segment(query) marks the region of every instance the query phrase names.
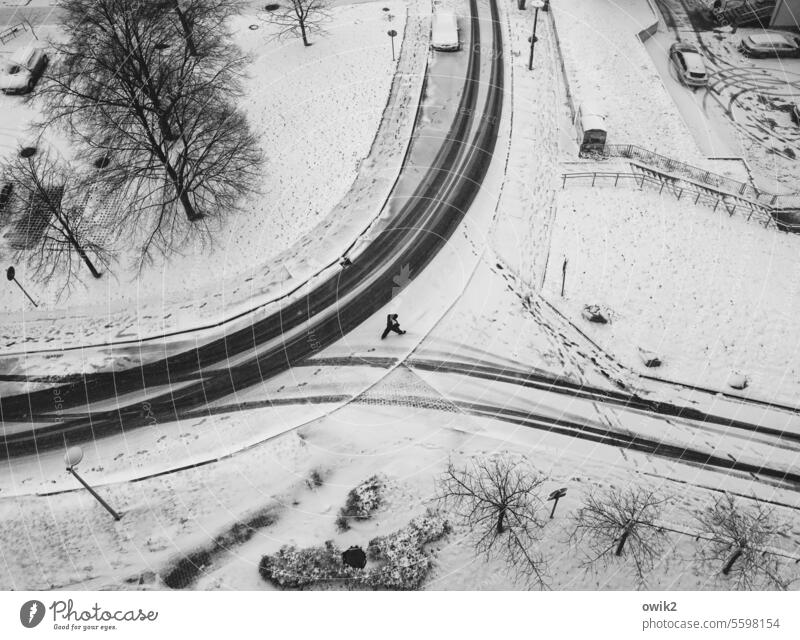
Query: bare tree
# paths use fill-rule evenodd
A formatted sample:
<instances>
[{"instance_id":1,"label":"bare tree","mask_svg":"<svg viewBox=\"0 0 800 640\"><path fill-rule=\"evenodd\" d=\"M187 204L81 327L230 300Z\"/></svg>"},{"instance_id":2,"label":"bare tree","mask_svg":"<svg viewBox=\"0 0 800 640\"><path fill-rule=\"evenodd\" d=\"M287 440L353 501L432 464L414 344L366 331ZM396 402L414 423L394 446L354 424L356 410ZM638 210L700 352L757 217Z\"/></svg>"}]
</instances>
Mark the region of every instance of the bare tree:
<instances>
[{"instance_id":1,"label":"bare tree","mask_svg":"<svg viewBox=\"0 0 800 640\"><path fill-rule=\"evenodd\" d=\"M742 507L729 493L717 498L714 503L695 517L700 524L701 538L706 538L696 552L701 564L731 579L735 588L749 590L767 587L787 589L792 581L781 574L782 567L778 557L768 549L777 542L778 538L787 534L789 526L775 518L774 511L758 501L750 508Z\"/></svg>"},{"instance_id":2,"label":"bare tree","mask_svg":"<svg viewBox=\"0 0 800 640\"><path fill-rule=\"evenodd\" d=\"M519 581L545 588L546 561L535 549L540 539L545 520L538 515L543 503L538 493L544 478L534 473L521 459L503 453L487 457L474 459L463 468L456 468L451 462L438 483L437 497L442 505L452 510L467 528L471 530L476 551L489 557L496 553L504 559Z\"/></svg>"},{"instance_id":3,"label":"bare tree","mask_svg":"<svg viewBox=\"0 0 800 640\"><path fill-rule=\"evenodd\" d=\"M277 26L279 30L275 37L281 38L300 35L305 46L310 46L308 35L315 32L322 32L324 23L330 18L329 7L329 0L288 0L287 4L283 4L273 11L266 11L264 20Z\"/></svg>"},{"instance_id":4,"label":"bare tree","mask_svg":"<svg viewBox=\"0 0 800 640\"><path fill-rule=\"evenodd\" d=\"M95 279L102 277L99 268L106 266L110 256L108 249L94 237L91 223L85 218L82 198L86 185L61 161L46 151L40 151L33 156L16 158L4 167L4 181L12 186L7 213L12 221L9 237L16 261L26 263L34 280L47 283L60 280L62 292L69 288L81 264L87 268Z\"/></svg>"},{"instance_id":5,"label":"bare tree","mask_svg":"<svg viewBox=\"0 0 800 640\"><path fill-rule=\"evenodd\" d=\"M646 575L653 567L663 551L665 534L657 522L666 499L658 498L654 492L641 488L616 489L612 487L605 492L588 494L573 518L574 524L571 540L574 544L586 544L590 551L584 564L591 569L597 562L608 562L613 558L625 555L632 558L638 580L644 585Z\"/></svg>"},{"instance_id":6,"label":"bare tree","mask_svg":"<svg viewBox=\"0 0 800 640\"><path fill-rule=\"evenodd\" d=\"M208 226L196 222L226 214L243 195L250 192L262 154L243 114L234 107L234 100L241 95L241 74L245 59L232 44L225 29L200 29L195 21L192 34L195 54L175 41L182 41L172 12L155 10L147 3L131 3L127 0L63 0L64 30L70 37L53 45L57 54L38 94L44 102L47 126L63 127L77 143L82 157L108 159L104 177L109 193L127 202L119 222L140 234L144 257L155 247L165 252L194 233L208 233Z\"/></svg>"}]
</instances>

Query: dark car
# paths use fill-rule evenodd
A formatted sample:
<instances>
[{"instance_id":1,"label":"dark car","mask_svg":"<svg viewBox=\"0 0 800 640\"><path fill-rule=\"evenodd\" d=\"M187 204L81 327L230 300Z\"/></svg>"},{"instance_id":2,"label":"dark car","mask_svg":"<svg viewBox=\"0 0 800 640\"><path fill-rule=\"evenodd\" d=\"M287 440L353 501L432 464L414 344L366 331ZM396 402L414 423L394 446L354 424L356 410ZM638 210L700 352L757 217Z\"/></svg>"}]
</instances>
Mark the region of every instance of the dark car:
<instances>
[{"instance_id":1,"label":"dark car","mask_svg":"<svg viewBox=\"0 0 800 640\"><path fill-rule=\"evenodd\" d=\"M699 50L692 44L681 42L677 42L670 47L669 56L682 82L688 86L695 87L699 87L706 86L708 82L708 75L705 65L705 61Z\"/></svg>"},{"instance_id":2,"label":"dark car","mask_svg":"<svg viewBox=\"0 0 800 640\"><path fill-rule=\"evenodd\" d=\"M788 33L766 31L762 33L752 34L744 37L740 44L740 51L749 57L760 58L772 57L777 58L785 58L800 57L800 36Z\"/></svg>"},{"instance_id":3,"label":"dark car","mask_svg":"<svg viewBox=\"0 0 800 640\"><path fill-rule=\"evenodd\" d=\"M791 115L793 120L796 124L800 125L800 103L795 102L792 106Z\"/></svg>"}]
</instances>

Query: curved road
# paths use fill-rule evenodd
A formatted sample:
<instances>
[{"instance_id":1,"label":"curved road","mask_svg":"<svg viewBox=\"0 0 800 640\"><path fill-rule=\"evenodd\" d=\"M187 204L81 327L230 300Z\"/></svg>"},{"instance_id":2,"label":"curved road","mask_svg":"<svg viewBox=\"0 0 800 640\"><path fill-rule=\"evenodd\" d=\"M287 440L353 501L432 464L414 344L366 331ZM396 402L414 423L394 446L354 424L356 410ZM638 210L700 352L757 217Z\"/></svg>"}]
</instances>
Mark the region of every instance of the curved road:
<instances>
[{"instance_id":1,"label":"curved road","mask_svg":"<svg viewBox=\"0 0 800 640\"><path fill-rule=\"evenodd\" d=\"M481 88L481 51L502 51L502 39L496 0L489 0L491 48L483 45L477 0L469 0L471 16L464 30L469 32L467 73L454 122L435 159L415 191L391 220L391 225L342 272L315 287L306 297L288 304L273 315L234 333L159 361L120 372L106 372L56 380L51 388L0 399L0 419L3 424L2 457L12 457L90 440L94 438L143 426L154 419L166 422L200 410L209 403L260 382L300 362L343 337L391 300L394 276L409 265L413 274L420 274L459 225L476 196L491 161L497 138L503 102L503 55L492 55L489 76ZM120 405L118 409L70 415L62 419L62 411L84 407L99 401L184 382L181 388ZM478 108L478 97L485 90L484 104Z\"/></svg>"}]
</instances>

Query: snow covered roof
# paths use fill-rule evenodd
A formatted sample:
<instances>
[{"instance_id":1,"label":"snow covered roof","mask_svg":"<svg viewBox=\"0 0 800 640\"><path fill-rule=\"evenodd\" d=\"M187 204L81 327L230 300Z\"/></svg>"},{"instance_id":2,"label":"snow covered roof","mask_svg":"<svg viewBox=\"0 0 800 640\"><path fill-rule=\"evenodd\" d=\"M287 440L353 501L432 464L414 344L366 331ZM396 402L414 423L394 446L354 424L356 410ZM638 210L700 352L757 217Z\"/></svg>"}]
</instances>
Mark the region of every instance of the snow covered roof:
<instances>
[{"instance_id":1,"label":"snow covered roof","mask_svg":"<svg viewBox=\"0 0 800 640\"><path fill-rule=\"evenodd\" d=\"M771 32L766 32L768 33L753 34L749 36L750 40L756 44L767 45L773 44L784 45L788 43L792 44L784 34Z\"/></svg>"},{"instance_id":2,"label":"snow covered roof","mask_svg":"<svg viewBox=\"0 0 800 640\"><path fill-rule=\"evenodd\" d=\"M580 105L581 123L582 128L584 131L593 130L606 130L605 118L602 111L595 103L587 102Z\"/></svg>"}]
</instances>

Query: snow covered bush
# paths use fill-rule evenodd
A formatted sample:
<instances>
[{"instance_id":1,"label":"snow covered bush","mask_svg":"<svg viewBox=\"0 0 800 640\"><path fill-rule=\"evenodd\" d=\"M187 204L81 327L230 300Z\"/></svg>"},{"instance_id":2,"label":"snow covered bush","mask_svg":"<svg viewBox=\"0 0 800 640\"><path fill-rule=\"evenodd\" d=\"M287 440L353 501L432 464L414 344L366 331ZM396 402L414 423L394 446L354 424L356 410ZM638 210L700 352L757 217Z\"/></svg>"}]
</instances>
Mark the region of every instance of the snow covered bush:
<instances>
[{"instance_id":1,"label":"snow covered bush","mask_svg":"<svg viewBox=\"0 0 800 640\"><path fill-rule=\"evenodd\" d=\"M362 571L343 565L340 549L331 541L326 541L323 546L301 549L288 545L283 546L276 554L263 556L259 564L259 572L262 578L284 588L297 589L316 584L346 579L357 579Z\"/></svg>"},{"instance_id":2,"label":"snow covered bush","mask_svg":"<svg viewBox=\"0 0 800 640\"><path fill-rule=\"evenodd\" d=\"M339 531L349 531L351 520L367 520L381 506L383 489L385 485L385 479L379 475L375 475L360 484L349 492L345 506L340 511L336 523Z\"/></svg>"},{"instance_id":3,"label":"snow covered bush","mask_svg":"<svg viewBox=\"0 0 800 640\"><path fill-rule=\"evenodd\" d=\"M405 590L416 590L421 586L433 566L433 554L427 551L424 546L440 539L449 533L451 527L446 520L436 513L429 512L412 521L404 528L388 536L376 538L369 542L368 555L371 560L381 562L380 566L369 571L365 577L365 584L376 589Z\"/></svg>"}]
</instances>

